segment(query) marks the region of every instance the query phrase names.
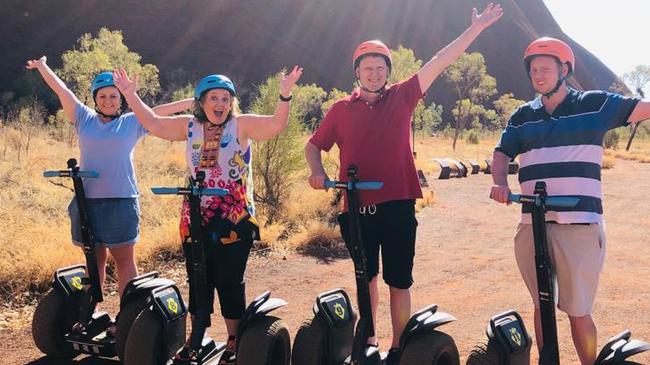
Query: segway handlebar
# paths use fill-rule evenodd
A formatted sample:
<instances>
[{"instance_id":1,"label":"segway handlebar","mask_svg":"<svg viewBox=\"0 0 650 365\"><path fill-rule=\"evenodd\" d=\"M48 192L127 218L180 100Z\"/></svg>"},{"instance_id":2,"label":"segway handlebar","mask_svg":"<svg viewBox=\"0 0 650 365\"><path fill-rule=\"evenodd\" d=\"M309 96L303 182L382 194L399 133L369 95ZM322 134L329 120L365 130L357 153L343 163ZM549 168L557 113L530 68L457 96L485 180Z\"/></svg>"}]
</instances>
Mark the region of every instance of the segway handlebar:
<instances>
[{"instance_id":1,"label":"segway handlebar","mask_svg":"<svg viewBox=\"0 0 650 365\"><path fill-rule=\"evenodd\" d=\"M545 205L548 207L575 207L579 203L580 199L578 198L566 197L550 196L545 198ZM517 203L531 203L535 205L541 205L541 200L542 200L539 196L531 195L526 195L514 194L510 193L508 199L509 201Z\"/></svg>"},{"instance_id":2,"label":"segway handlebar","mask_svg":"<svg viewBox=\"0 0 650 365\"><path fill-rule=\"evenodd\" d=\"M215 188L179 187L171 188L173 187L152 187L151 190L153 194L160 195L192 195L196 196L200 195L205 196L224 196L230 193L227 189Z\"/></svg>"},{"instance_id":3,"label":"segway handlebar","mask_svg":"<svg viewBox=\"0 0 650 365\"><path fill-rule=\"evenodd\" d=\"M378 190L382 188L383 184L382 182L374 182L370 181L366 182L357 182L355 183L351 182L347 182L327 180L324 184L326 188L333 188L347 190L353 190L353 183L354 185L354 189L359 190Z\"/></svg>"},{"instance_id":4,"label":"segway handlebar","mask_svg":"<svg viewBox=\"0 0 650 365\"><path fill-rule=\"evenodd\" d=\"M43 176L47 178L56 177L75 177L75 176L87 178L99 178L99 173L92 171L80 171L74 172L70 170L51 170L43 172Z\"/></svg>"}]
</instances>

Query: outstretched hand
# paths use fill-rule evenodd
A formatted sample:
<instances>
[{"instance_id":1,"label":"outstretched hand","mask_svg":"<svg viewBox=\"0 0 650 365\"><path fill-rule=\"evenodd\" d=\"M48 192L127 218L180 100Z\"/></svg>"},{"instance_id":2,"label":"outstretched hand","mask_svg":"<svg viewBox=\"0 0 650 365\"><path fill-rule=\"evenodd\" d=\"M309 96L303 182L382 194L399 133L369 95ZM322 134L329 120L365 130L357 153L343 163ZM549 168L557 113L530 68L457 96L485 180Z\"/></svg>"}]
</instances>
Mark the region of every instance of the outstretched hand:
<instances>
[{"instance_id":1,"label":"outstretched hand","mask_svg":"<svg viewBox=\"0 0 650 365\"><path fill-rule=\"evenodd\" d=\"M113 71L113 78L115 85L118 89L123 95L130 95L135 94L138 87L138 79L140 78L136 74L133 79L134 80L130 79L124 67L120 69Z\"/></svg>"},{"instance_id":2,"label":"outstretched hand","mask_svg":"<svg viewBox=\"0 0 650 365\"><path fill-rule=\"evenodd\" d=\"M283 71L280 76L280 94L287 97L291 94L291 89L296 83L299 79L303 72L303 68L296 65L291 72L286 76Z\"/></svg>"},{"instance_id":3,"label":"outstretched hand","mask_svg":"<svg viewBox=\"0 0 650 365\"><path fill-rule=\"evenodd\" d=\"M42 65L46 64L47 58L46 56L42 56L42 57L36 60L28 60L26 66L27 69L36 69L41 65Z\"/></svg>"},{"instance_id":4,"label":"outstretched hand","mask_svg":"<svg viewBox=\"0 0 650 365\"><path fill-rule=\"evenodd\" d=\"M476 8L473 8L471 20L471 25L474 26L480 27L480 30L484 30L490 26L501 18L503 14L503 10L500 4L489 3L483 11L479 14Z\"/></svg>"}]
</instances>

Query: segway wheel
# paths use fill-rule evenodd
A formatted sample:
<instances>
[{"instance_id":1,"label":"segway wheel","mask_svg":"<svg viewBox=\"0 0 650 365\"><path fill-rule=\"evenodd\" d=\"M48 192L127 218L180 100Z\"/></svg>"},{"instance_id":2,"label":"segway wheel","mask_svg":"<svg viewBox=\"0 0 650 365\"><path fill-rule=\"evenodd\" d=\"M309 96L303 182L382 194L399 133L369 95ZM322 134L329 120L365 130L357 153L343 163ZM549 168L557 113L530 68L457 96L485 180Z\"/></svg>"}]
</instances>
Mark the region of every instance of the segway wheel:
<instances>
[{"instance_id":1,"label":"segway wheel","mask_svg":"<svg viewBox=\"0 0 650 365\"><path fill-rule=\"evenodd\" d=\"M266 316L256 320L249 325L244 332L239 340L237 355L237 365L290 365L291 347L288 329L285 323L277 317L270 316Z\"/></svg>"},{"instance_id":2,"label":"segway wheel","mask_svg":"<svg viewBox=\"0 0 650 365\"><path fill-rule=\"evenodd\" d=\"M118 356L121 360L124 360L126 343L131 328L138 315L149 306L148 295L141 295L128 303L121 309L117 319L115 338L115 349Z\"/></svg>"},{"instance_id":3,"label":"segway wheel","mask_svg":"<svg viewBox=\"0 0 650 365\"><path fill-rule=\"evenodd\" d=\"M70 332L74 324L77 322L80 309L80 300L77 296L69 297L67 301L64 294L54 289L52 289L44 295L38 303L35 310L32 321L32 337L38 349L43 353L51 357L60 358L74 358L78 353L73 348L71 344L64 340L65 334Z\"/></svg>"},{"instance_id":4,"label":"segway wheel","mask_svg":"<svg viewBox=\"0 0 650 365\"><path fill-rule=\"evenodd\" d=\"M473 349L469 355L467 360L466 365L490 365L501 364L502 362L499 355L499 350L495 347L498 345L488 342L488 344L482 344L478 345Z\"/></svg>"},{"instance_id":5,"label":"segway wheel","mask_svg":"<svg viewBox=\"0 0 650 365\"><path fill-rule=\"evenodd\" d=\"M305 321L301 326L296 334L294 341L291 362L292 364L315 365L321 365L324 363L325 353L326 329L318 318L315 317Z\"/></svg>"},{"instance_id":6,"label":"segway wheel","mask_svg":"<svg viewBox=\"0 0 650 365\"><path fill-rule=\"evenodd\" d=\"M460 359L457 347L453 339L445 333L433 330L434 331L424 331L417 333L410 337L402 353L400 360L400 365L416 365L420 364L435 365L460 365Z\"/></svg>"},{"instance_id":7,"label":"segway wheel","mask_svg":"<svg viewBox=\"0 0 650 365\"><path fill-rule=\"evenodd\" d=\"M122 360L125 365L160 365L165 364L172 355L163 349L163 327L161 320L157 314L149 310L143 310L136 318L132 325L127 338L124 350L124 357Z\"/></svg>"}]
</instances>

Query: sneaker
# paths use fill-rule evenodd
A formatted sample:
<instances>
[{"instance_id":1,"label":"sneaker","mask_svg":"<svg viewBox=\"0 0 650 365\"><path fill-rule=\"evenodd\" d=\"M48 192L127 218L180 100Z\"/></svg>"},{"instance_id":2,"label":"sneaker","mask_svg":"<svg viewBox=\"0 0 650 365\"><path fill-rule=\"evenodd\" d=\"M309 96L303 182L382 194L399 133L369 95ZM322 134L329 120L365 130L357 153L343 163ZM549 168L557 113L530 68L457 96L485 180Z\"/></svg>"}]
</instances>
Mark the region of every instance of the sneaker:
<instances>
[{"instance_id":1,"label":"sneaker","mask_svg":"<svg viewBox=\"0 0 650 365\"><path fill-rule=\"evenodd\" d=\"M399 365L399 349L395 348L391 348L388 352L386 357L384 360L383 364L386 365Z\"/></svg>"},{"instance_id":2,"label":"sneaker","mask_svg":"<svg viewBox=\"0 0 650 365\"><path fill-rule=\"evenodd\" d=\"M235 336L229 336L226 344L226 348L218 364L219 365L234 365L236 362L236 357L237 341Z\"/></svg>"}]
</instances>

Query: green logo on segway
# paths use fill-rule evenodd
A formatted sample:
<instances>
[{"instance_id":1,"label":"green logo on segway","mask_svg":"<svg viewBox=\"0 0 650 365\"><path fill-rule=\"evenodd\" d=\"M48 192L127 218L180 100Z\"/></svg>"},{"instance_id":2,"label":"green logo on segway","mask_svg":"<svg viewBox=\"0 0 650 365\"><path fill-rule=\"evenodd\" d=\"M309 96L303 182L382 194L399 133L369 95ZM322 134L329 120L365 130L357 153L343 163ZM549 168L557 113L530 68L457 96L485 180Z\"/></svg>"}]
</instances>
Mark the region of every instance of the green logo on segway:
<instances>
[{"instance_id":1,"label":"green logo on segway","mask_svg":"<svg viewBox=\"0 0 650 365\"><path fill-rule=\"evenodd\" d=\"M334 311L334 312L339 318L344 319L345 319L345 308L339 303L335 303L333 307Z\"/></svg>"},{"instance_id":2,"label":"green logo on segway","mask_svg":"<svg viewBox=\"0 0 650 365\"><path fill-rule=\"evenodd\" d=\"M515 328L510 328L510 339L519 346L521 346L522 336L520 332Z\"/></svg>"},{"instance_id":3,"label":"green logo on segway","mask_svg":"<svg viewBox=\"0 0 650 365\"><path fill-rule=\"evenodd\" d=\"M82 290L83 287L81 277L79 276L75 276L70 279L70 284L74 289L78 290Z\"/></svg>"},{"instance_id":4,"label":"green logo on segway","mask_svg":"<svg viewBox=\"0 0 650 365\"><path fill-rule=\"evenodd\" d=\"M178 303L174 300L176 299L169 297L171 298L167 298L167 308L175 314L179 313L178 312Z\"/></svg>"}]
</instances>

